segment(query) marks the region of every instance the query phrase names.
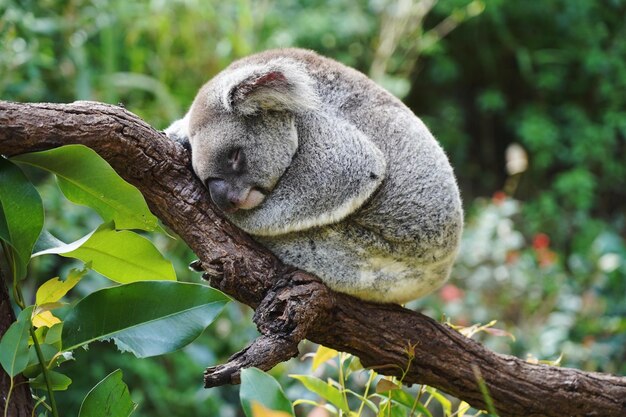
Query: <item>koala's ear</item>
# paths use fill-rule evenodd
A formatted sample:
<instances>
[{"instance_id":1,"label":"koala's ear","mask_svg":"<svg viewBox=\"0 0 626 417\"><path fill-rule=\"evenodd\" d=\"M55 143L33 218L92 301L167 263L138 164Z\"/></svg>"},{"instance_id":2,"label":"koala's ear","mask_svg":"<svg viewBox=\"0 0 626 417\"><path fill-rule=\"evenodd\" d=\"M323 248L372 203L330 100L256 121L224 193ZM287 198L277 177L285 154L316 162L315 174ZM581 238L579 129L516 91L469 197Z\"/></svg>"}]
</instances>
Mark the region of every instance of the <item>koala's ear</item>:
<instances>
[{"instance_id":1,"label":"koala's ear","mask_svg":"<svg viewBox=\"0 0 626 417\"><path fill-rule=\"evenodd\" d=\"M285 62L271 63L263 66L242 67L233 72L230 83L223 98L223 104L227 109L243 115L251 115L263 110L286 111L299 113L314 109L319 106L319 97L315 88L315 82L299 64Z\"/></svg>"}]
</instances>

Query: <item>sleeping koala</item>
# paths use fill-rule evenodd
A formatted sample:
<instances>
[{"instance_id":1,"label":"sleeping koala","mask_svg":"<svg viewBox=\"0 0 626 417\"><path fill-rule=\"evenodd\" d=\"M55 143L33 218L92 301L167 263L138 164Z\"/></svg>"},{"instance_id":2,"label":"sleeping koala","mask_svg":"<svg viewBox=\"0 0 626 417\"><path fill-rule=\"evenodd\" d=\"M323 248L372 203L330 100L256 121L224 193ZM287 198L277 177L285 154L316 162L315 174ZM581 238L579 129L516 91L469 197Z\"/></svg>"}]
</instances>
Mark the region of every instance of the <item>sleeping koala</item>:
<instances>
[{"instance_id":1,"label":"sleeping koala","mask_svg":"<svg viewBox=\"0 0 626 417\"><path fill-rule=\"evenodd\" d=\"M282 49L263 52L234 62L200 89L188 113L165 131L169 137L190 142L193 169L209 190L212 200L228 219L270 250L284 262L316 275L332 289L371 301L401 303L426 295L444 283L449 275L458 247L463 224L462 207L455 178L445 154L423 123L399 100L357 71L310 51L295 49Z\"/></svg>"}]
</instances>

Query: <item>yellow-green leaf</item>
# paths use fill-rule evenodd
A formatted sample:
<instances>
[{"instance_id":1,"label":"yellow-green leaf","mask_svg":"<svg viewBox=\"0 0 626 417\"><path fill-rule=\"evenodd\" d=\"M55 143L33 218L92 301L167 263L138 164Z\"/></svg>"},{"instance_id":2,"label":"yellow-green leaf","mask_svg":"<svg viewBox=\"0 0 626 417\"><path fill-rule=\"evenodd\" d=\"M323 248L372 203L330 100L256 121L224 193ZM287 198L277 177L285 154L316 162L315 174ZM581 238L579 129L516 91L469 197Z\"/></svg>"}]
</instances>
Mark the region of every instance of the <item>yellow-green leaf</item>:
<instances>
[{"instance_id":1,"label":"yellow-green leaf","mask_svg":"<svg viewBox=\"0 0 626 417\"><path fill-rule=\"evenodd\" d=\"M36 304L39 306L49 303L54 303L58 301L70 290L74 287L87 272L86 268L80 270L76 269L72 269L65 281L61 281L58 277L49 280L39 287L36 294Z\"/></svg>"},{"instance_id":2,"label":"yellow-green leaf","mask_svg":"<svg viewBox=\"0 0 626 417\"><path fill-rule=\"evenodd\" d=\"M322 364L329 360L333 359L338 355L338 351L326 347L322 345L320 345L317 350L313 358L312 365L312 370L314 371Z\"/></svg>"},{"instance_id":3,"label":"yellow-green leaf","mask_svg":"<svg viewBox=\"0 0 626 417\"><path fill-rule=\"evenodd\" d=\"M470 405L467 402L463 401L459 404L457 411L457 413L458 417L464 417L466 412L470 409Z\"/></svg>"},{"instance_id":4,"label":"yellow-green leaf","mask_svg":"<svg viewBox=\"0 0 626 417\"><path fill-rule=\"evenodd\" d=\"M49 311L44 311L37 314L32 318L32 322L33 326L37 328L44 327L52 327L53 325L61 323L61 320L56 317Z\"/></svg>"},{"instance_id":5,"label":"yellow-green leaf","mask_svg":"<svg viewBox=\"0 0 626 417\"><path fill-rule=\"evenodd\" d=\"M114 229L111 222L100 226L97 230L75 242L65 245L61 242L56 246L37 252L32 256L38 256L46 254L58 254L62 256L75 258L91 264L91 268L112 280L121 283L152 280L176 280L175 272L172 264L162 256L156 247L148 239L133 232L125 230L119 231Z\"/></svg>"}]
</instances>

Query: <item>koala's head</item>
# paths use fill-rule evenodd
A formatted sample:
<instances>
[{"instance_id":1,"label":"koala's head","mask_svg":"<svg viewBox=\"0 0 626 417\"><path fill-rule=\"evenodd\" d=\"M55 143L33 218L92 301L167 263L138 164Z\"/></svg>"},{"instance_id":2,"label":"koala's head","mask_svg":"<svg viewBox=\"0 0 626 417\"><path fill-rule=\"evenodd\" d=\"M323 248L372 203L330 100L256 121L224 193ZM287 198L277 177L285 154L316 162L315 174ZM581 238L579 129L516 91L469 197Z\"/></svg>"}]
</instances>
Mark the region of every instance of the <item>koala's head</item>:
<instances>
[{"instance_id":1,"label":"koala's head","mask_svg":"<svg viewBox=\"0 0 626 417\"><path fill-rule=\"evenodd\" d=\"M263 64L242 64L228 68L207 83L199 92L188 114L188 130L192 153L192 165L198 177L205 183L215 204L224 212L231 213L240 209L253 209L262 203L266 195L271 192L290 164L298 146L298 137L294 118L317 107L318 101L314 80L308 75L303 65L283 57Z\"/></svg>"}]
</instances>

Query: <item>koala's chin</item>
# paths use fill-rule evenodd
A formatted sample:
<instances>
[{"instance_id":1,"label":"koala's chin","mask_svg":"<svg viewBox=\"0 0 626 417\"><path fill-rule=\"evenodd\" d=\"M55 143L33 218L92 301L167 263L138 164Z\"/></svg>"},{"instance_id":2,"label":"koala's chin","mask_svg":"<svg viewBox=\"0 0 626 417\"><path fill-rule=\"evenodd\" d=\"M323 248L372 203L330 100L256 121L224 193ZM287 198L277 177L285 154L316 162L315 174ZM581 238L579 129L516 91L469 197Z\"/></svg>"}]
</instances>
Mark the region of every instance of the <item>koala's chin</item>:
<instances>
[{"instance_id":1,"label":"koala's chin","mask_svg":"<svg viewBox=\"0 0 626 417\"><path fill-rule=\"evenodd\" d=\"M453 171L444 152L427 128L403 103L362 74L339 63L306 50L282 49L263 52L234 62L200 89L187 115L165 131L172 137L189 136L195 172L208 187L212 199L231 221L269 249L282 261L316 275L331 288L370 301L401 303L426 295L441 286L449 276L459 245L463 222L462 204Z\"/></svg>"}]
</instances>

